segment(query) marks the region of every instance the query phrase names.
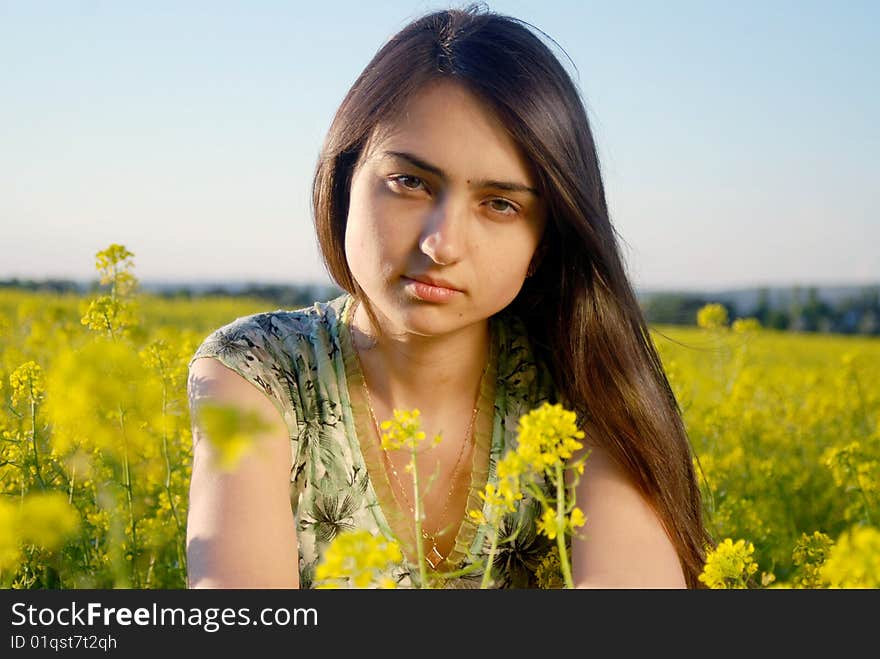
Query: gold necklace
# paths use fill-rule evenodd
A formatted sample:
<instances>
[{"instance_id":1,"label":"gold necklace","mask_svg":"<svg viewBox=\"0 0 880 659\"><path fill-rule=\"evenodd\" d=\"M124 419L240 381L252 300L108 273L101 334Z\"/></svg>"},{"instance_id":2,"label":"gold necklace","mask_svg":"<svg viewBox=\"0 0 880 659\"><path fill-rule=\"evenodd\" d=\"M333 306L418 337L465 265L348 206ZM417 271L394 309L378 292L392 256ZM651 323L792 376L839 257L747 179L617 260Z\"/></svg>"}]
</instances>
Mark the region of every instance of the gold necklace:
<instances>
[{"instance_id":1,"label":"gold necklace","mask_svg":"<svg viewBox=\"0 0 880 659\"><path fill-rule=\"evenodd\" d=\"M465 440L463 441L450 478L450 486L443 509L439 517L440 521L444 519L450 506L458 472L465 446L471 442L474 424L479 407L475 406L466 433ZM381 430L373 409L370 394L364 377L363 379L363 388L367 399L370 415L379 440L386 470L390 470L396 481L401 493L405 493L406 489L400 479L398 472L389 458L387 450L381 446ZM425 558L434 570L446 557L439 550L435 536L422 527L421 536L431 544L430 550ZM407 497L404 502L415 519L415 509ZM392 487L392 495L399 503L399 498Z\"/></svg>"},{"instance_id":2,"label":"gold necklace","mask_svg":"<svg viewBox=\"0 0 880 659\"><path fill-rule=\"evenodd\" d=\"M406 490L401 481L398 473L390 459L387 451L381 444L382 432L373 408L371 395L367 384L364 370L361 363L357 349L352 342L352 347L361 374L362 386L367 402L370 415L378 439L384 462L386 473L390 470L402 494L405 495ZM473 430L478 411L478 403L475 402L471 418L450 478L450 488L439 519L443 520L448 510L450 505L458 471L467 444L471 443L473 438ZM421 536L431 544L431 548L426 557L427 561L434 570L446 557L439 550L435 535L422 528ZM415 520L415 509L406 497L405 503ZM400 503L399 498L394 489L390 487L393 498ZM488 364L484 368L480 378L481 384ZM478 389L476 401L479 400L480 390ZM354 307L351 312L353 318Z\"/></svg>"}]
</instances>

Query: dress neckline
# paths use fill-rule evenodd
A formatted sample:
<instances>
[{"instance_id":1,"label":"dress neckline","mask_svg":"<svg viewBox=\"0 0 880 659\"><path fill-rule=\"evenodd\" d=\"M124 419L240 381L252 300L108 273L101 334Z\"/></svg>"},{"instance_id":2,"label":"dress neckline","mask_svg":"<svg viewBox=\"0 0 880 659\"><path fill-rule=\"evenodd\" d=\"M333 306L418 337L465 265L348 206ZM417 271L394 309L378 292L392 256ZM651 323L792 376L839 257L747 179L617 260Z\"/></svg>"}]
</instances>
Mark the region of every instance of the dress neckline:
<instances>
[{"instance_id":1,"label":"dress neckline","mask_svg":"<svg viewBox=\"0 0 880 659\"><path fill-rule=\"evenodd\" d=\"M379 528L386 537L403 543L392 528L406 528L408 521L405 514L396 503L388 474L383 465L379 441L361 441L374 432L369 410L361 392L364 380L351 335L351 315L356 298L348 293L342 308L339 325L339 337L345 372L345 381L352 412L352 424L347 434L354 465L364 469L368 475L367 504ZM500 427L497 417L496 392L498 345L497 320L492 316L490 322L490 337L488 363L480 382L478 405L480 411L474 429L474 445L470 462L471 472L465 513L457 530L452 548L442 565L445 570L459 567L468 554L480 555L479 548L472 546L478 527L477 523L467 514L467 510L484 510L485 505L479 495L489 479L489 459L490 449ZM415 546L404 547L408 562L416 555ZM491 409L491 416L485 413Z\"/></svg>"}]
</instances>

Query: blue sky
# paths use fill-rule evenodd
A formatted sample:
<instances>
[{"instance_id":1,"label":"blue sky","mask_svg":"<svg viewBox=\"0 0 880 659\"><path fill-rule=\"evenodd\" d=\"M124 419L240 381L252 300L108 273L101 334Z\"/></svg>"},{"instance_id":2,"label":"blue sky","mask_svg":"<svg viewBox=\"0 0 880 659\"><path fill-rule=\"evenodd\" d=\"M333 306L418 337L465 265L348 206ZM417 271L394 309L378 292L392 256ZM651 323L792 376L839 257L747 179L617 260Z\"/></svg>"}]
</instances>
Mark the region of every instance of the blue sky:
<instances>
[{"instance_id":1,"label":"blue sky","mask_svg":"<svg viewBox=\"0 0 880 659\"><path fill-rule=\"evenodd\" d=\"M318 151L336 107L365 64L386 39L419 14L454 4L397 1L362 2L132 2L0 0L0 258L0 277L94 277L94 253L115 241L135 252L136 275L144 281L199 281L328 282L313 234L308 192ZM880 2L488 2L490 9L522 18L550 35L572 59L565 62L583 93L599 150L610 209L629 274L637 288L718 289L758 285L859 284L880 281Z\"/></svg>"}]
</instances>

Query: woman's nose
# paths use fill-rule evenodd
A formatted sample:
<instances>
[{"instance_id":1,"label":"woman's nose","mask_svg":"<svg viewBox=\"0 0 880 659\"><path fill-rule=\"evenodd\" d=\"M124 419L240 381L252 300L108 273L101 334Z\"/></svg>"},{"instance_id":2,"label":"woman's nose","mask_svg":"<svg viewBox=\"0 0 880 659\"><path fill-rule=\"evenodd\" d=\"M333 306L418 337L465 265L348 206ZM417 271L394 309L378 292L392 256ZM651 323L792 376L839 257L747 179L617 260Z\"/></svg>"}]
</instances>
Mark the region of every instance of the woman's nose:
<instances>
[{"instance_id":1,"label":"woman's nose","mask_svg":"<svg viewBox=\"0 0 880 659\"><path fill-rule=\"evenodd\" d=\"M466 204L453 202L450 197L446 196L435 205L426 219L425 227L420 239L420 249L436 263L440 265L450 265L460 260L465 249L467 212Z\"/></svg>"}]
</instances>

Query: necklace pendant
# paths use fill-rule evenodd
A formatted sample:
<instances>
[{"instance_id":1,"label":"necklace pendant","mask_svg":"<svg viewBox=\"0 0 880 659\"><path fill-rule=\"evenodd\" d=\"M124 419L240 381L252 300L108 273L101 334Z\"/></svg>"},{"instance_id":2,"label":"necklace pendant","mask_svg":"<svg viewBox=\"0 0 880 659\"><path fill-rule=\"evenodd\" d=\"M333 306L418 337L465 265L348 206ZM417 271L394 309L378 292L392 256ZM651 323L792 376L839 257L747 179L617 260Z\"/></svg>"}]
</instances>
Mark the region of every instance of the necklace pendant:
<instances>
[{"instance_id":1,"label":"necklace pendant","mask_svg":"<svg viewBox=\"0 0 880 659\"><path fill-rule=\"evenodd\" d=\"M434 544L432 542L431 551L426 555L426 559L432 569L436 569L437 565L438 565L442 562L444 558L439 552Z\"/></svg>"}]
</instances>

